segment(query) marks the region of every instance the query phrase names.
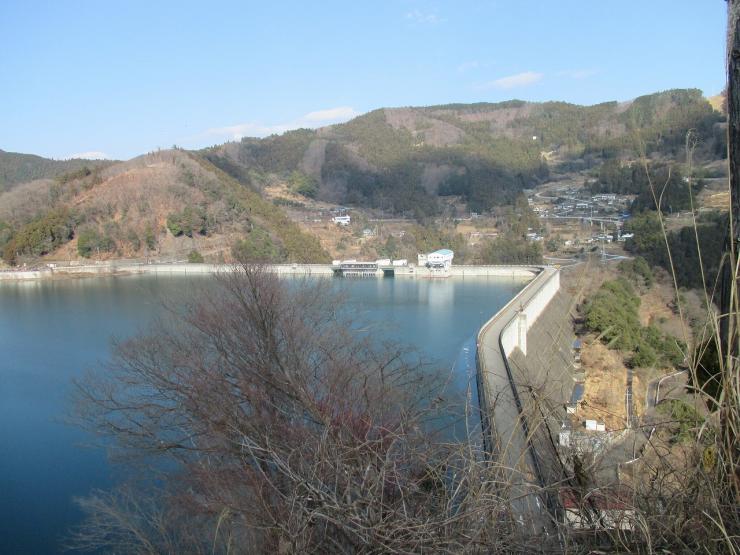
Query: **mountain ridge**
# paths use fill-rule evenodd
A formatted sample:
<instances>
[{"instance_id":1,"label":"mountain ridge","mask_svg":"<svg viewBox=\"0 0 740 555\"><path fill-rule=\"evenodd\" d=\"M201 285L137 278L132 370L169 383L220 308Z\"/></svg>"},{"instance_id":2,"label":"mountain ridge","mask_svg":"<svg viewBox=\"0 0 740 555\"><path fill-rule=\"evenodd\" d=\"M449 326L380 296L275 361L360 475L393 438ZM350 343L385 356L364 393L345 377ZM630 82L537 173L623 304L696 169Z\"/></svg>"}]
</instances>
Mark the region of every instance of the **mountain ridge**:
<instances>
[{"instance_id":1,"label":"mountain ridge","mask_svg":"<svg viewBox=\"0 0 740 555\"><path fill-rule=\"evenodd\" d=\"M522 191L548 180L552 171L598 169L603 164L636 157L638 148L654 160L681 160L687 130L693 129L699 141L694 160L721 158L726 150L724 118L696 89L663 91L621 103L612 101L586 107L557 101L540 103L512 100L496 103L449 104L421 107L379 108L344 123L316 129L300 129L259 139L247 138L195 151L178 149L158 151L124 161L59 161L0 151L0 175L31 176L33 180L14 182L0 195L0 246L7 262L16 263L39 256L67 257L166 256L185 257L194 250L215 261L242 256L258 260L306 262L330 259L318 240L287 216L285 199L267 200L265 189L282 182L295 198L377 210L382 214L398 214L424 223L445 215L451 200L466 205L469 211L486 212L513 204Z\"/></svg>"}]
</instances>

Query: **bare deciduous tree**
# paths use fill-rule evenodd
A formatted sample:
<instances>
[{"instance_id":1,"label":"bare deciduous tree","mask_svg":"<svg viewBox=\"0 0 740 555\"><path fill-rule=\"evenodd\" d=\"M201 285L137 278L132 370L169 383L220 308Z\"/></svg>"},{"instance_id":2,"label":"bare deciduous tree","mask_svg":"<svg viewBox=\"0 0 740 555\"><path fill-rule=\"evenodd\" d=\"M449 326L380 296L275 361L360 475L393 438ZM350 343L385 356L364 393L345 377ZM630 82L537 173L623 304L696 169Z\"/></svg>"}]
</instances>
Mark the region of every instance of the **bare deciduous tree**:
<instances>
[{"instance_id":1,"label":"bare deciduous tree","mask_svg":"<svg viewBox=\"0 0 740 555\"><path fill-rule=\"evenodd\" d=\"M116 494L99 493L81 502L91 516L71 541L78 548L114 547L117 552L301 552L347 553L362 552L474 551L513 539L502 489L469 448L445 444L435 432L434 417L446 417L429 399L441 400L442 380L401 348L360 334L324 281L291 284L258 267L243 265L216 277L216 286L151 332L118 345L110 369L79 384L81 417L98 432L113 437L118 456L153 457L152 473L163 468L162 458L173 461L156 481L164 485L152 500L142 502L139 491L123 490Z\"/></svg>"}]
</instances>

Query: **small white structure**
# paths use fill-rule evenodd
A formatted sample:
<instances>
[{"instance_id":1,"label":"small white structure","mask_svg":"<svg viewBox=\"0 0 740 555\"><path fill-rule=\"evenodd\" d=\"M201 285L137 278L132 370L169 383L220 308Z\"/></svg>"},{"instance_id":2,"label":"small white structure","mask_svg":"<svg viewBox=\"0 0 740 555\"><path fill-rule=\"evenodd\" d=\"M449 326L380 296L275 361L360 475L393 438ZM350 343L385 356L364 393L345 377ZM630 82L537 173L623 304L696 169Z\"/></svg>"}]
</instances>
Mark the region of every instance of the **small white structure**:
<instances>
[{"instance_id":1,"label":"small white structure","mask_svg":"<svg viewBox=\"0 0 740 555\"><path fill-rule=\"evenodd\" d=\"M571 430L569 426L564 421L561 426L561 429L559 433L558 442L561 447L570 447Z\"/></svg>"},{"instance_id":2,"label":"small white structure","mask_svg":"<svg viewBox=\"0 0 740 555\"><path fill-rule=\"evenodd\" d=\"M379 259L375 261L378 266L390 266L391 264L391 260L389 259Z\"/></svg>"},{"instance_id":3,"label":"small white structure","mask_svg":"<svg viewBox=\"0 0 740 555\"><path fill-rule=\"evenodd\" d=\"M342 226L346 226L350 225L351 220L349 215L343 215L339 216L335 216L332 218L332 222L338 225Z\"/></svg>"},{"instance_id":4,"label":"small white structure","mask_svg":"<svg viewBox=\"0 0 740 555\"><path fill-rule=\"evenodd\" d=\"M407 259L399 259L397 260L393 260L392 265L398 267L402 266L406 266L409 264L408 263Z\"/></svg>"},{"instance_id":5,"label":"small white structure","mask_svg":"<svg viewBox=\"0 0 740 555\"><path fill-rule=\"evenodd\" d=\"M432 268L448 270L451 266L454 256L454 252L449 249L441 249L431 253L418 255L418 266L425 266Z\"/></svg>"}]
</instances>

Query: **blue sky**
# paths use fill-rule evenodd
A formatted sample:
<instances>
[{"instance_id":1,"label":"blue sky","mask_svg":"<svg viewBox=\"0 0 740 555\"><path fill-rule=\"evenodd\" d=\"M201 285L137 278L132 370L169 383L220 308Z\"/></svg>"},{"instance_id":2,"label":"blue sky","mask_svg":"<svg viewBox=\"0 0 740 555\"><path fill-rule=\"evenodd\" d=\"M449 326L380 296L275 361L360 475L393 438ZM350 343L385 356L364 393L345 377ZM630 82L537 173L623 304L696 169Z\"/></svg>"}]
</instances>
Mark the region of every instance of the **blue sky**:
<instances>
[{"instance_id":1,"label":"blue sky","mask_svg":"<svg viewBox=\"0 0 740 555\"><path fill-rule=\"evenodd\" d=\"M625 99L669 88L696 87L713 96L724 87L724 42L726 6L725 0L519 0L435 2L422 0L325 1L149 2L1 0L0 5L0 149L63 158L87 152L122 159L175 144L192 149L246 136L261 136L299 126L314 127L343 120L378 107L507 100L562 100L583 104Z\"/></svg>"}]
</instances>

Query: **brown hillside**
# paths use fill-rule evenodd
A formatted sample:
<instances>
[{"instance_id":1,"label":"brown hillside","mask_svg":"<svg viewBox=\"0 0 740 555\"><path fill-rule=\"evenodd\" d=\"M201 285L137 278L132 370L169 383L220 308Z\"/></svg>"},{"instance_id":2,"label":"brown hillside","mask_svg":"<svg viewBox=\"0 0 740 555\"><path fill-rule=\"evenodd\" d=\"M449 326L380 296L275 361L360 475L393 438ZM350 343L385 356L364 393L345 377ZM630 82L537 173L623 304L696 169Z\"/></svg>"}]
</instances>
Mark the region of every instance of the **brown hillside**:
<instances>
[{"instance_id":1,"label":"brown hillside","mask_svg":"<svg viewBox=\"0 0 740 555\"><path fill-rule=\"evenodd\" d=\"M21 229L52 211L66 210L73 220L74 231L72 240L45 255L49 258L76 259L84 255L97 259L121 257L156 257L164 259L182 259L195 249L211 261L232 260L232 246L239 240L259 236L259 246L271 261L327 260L328 256L321 248L318 241L293 224L281 210L197 155L182 150L166 150L150 154L94 171L89 175L53 180L41 180L20 186L0 196L0 218ZM101 238L88 253L78 252L78 242L85 233ZM170 220L181 221L184 232L170 224ZM192 231L189 227L192 219L196 222Z\"/></svg>"}]
</instances>

